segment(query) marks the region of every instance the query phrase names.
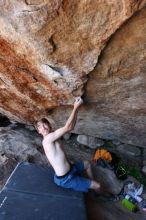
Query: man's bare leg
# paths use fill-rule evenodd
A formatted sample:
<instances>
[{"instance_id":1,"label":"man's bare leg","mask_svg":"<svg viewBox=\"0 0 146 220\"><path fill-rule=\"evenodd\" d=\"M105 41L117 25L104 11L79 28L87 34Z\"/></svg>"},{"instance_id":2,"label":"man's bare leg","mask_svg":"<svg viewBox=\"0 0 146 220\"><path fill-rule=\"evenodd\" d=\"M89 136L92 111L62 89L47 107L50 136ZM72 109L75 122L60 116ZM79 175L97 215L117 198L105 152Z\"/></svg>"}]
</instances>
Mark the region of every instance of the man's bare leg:
<instances>
[{"instance_id":1,"label":"man's bare leg","mask_svg":"<svg viewBox=\"0 0 146 220\"><path fill-rule=\"evenodd\" d=\"M89 178L89 179L94 180L94 177L92 169L91 164L90 162L85 160L84 162L83 160L85 171L86 173Z\"/></svg>"},{"instance_id":2,"label":"man's bare leg","mask_svg":"<svg viewBox=\"0 0 146 220\"><path fill-rule=\"evenodd\" d=\"M86 173L89 178L90 180L91 178L91 182L90 189L96 190L94 191L98 192L100 191L100 183L98 183L95 179L94 181L94 177L91 164L89 161L83 161L85 170Z\"/></svg>"},{"instance_id":3,"label":"man's bare leg","mask_svg":"<svg viewBox=\"0 0 146 220\"><path fill-rule=\"evenodd\" d=\"M90 189L92 189L96 191L98 194L100 190L100 183L99 183L94 180L91 181Z\"/></svg>"}]
</instances>

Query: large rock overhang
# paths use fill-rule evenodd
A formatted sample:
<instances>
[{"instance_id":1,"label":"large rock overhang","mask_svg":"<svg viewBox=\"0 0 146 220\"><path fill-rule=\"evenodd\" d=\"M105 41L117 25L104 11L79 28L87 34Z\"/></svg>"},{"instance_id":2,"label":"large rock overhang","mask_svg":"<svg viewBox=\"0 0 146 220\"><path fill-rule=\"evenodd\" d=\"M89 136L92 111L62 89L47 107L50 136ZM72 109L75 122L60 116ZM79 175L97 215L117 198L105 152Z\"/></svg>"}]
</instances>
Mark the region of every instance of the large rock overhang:
<instances>
[{"instance_id":1,"label":"large rock overhang","mask_svg":"<svg viewBox=\"0 0 146 220\"><path fill-rule=\"evenodd\" d=\"M74 132L80 133L84 133L108 139L119 139L125 142L142 146L146 144L146 132L145 93L146 95L145 69L146 21L146 1L142 0L137 1L131 0L115 1L83 1L41 0L35 1L31 0L11 1L7 0L0 3L0 24L1 28L0 33L0 112L12 119L26 123L32 123L41 117L48 116L58 127L64 123L70 112L74 97L84 94L84 98L85 102L79 114L79 119Z\"/></svg>"}]
</instances>

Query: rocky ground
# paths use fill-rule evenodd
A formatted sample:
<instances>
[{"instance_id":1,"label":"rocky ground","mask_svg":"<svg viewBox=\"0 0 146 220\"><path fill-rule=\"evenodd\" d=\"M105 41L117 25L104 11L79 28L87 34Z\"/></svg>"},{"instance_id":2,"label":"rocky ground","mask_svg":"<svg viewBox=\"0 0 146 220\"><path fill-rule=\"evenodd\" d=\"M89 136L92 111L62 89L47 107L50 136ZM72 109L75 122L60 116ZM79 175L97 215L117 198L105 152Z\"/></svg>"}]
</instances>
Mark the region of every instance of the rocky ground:
<instances>
[{"instance_id":1,"label":"rocky ground","mask_svg":"<svg viewBox=\"0 0 146 220\"><path fill-rule=\"evenodd\" d=\"M91 200L88 195L86 200L87 210L88 219L91 220L128 220L146 220L146 215L144 211L140 211L136 213L131 213L133 212L128 211L122 206L120 202L107 202L103 201L100 199L96 201Z\"/></svg>"},{"instance_id":2,"label":"rocky ground","mask_svg":"<svg viewBox=\"0 0 146 220\"><path fill-rule=\"evenodd\" d=\"M41 138L32 127L30 127L20 124L10 124L5 127L0 127L0 184L2 189L2 187L17 163L21 161L28 161L33 163L42 164L49 164L44 154L41 144ZM92 193L90 192L85 195L86 201L88 219L91 220L95 219L104 220L115 220L119 219L134 220L142 220L146 219L146 213L141 210L136 213L132 213L122 206L120 201L112 202L114 201L106 201L104 197L100 196L94 197ZM88 137L79 137L75 134L67 134L62 140L63 145L69 159L73 160L86 159L91 161L96 150L94 146L94 140L90 137L91 142L89 142ZM116 153L122 161L126 162L128 161L131 166L133 165L142 168L145 151L138 147L134 148L128 145L128 146L117 141L108 141L96 139L96 146L104 148ZM118 194L121 190L123 186L123 181L118 180L114 172L108 169L99 166L96 170L96 177L101 184L105 191L101 194L105 196L105 192L112 194ZM85 144L88 143L88 146Z\"/></svg>"}]
</instances>

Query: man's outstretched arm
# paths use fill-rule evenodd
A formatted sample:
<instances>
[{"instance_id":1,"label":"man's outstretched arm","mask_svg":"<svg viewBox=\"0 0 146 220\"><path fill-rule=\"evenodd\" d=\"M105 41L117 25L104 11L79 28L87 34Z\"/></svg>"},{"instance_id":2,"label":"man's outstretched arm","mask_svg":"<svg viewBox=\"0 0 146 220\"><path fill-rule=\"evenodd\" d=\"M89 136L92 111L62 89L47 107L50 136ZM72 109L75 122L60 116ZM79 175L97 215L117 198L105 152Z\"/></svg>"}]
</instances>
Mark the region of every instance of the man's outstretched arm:
<instances>
[{"instance_id":1,"label":"man's outstretched arm","mask_svg":"<svg viewBox=\"0 0 146 220\"><path fill-rule=\"evenodd\" d=\"M49 138L50 142L54 142L56 140L60 138L66 133L72 130L73 130L74 127L76 122L78 109L83 102L83 101L80 97L75 99L77 100L74 102L74 106L72 111L64 127L62 127L53 132L49 134Z\"/></svg>"},{"instance_id":2,"label":"man's outstretched arm","mask_svg":"<svg viewBox=\"0 0 146 220\"><path fill-rule=\"evenodd\" d=\"M77 114L79 106L83 103L83 100L79 97L75 99L77 100L74 102L74 106L72 112L65 125L65 126L68 130L69 131L73 130L74 129L77 118Z\"/></svg>"}]
</instances>

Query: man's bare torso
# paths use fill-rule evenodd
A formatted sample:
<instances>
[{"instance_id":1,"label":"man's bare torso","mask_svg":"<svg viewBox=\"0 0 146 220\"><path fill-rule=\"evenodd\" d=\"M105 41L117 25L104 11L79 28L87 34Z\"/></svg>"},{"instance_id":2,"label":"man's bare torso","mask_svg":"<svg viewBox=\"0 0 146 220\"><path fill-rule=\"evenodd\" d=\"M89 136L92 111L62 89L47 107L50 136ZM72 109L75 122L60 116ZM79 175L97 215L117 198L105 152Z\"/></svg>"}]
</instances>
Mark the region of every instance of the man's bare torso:
<instances>
[{"instance_id":1,"label":"man's bare torso","mask_svg":"<svg viewBox=\"0 0 146 220\"><path fill-rule=\"evenodd\" d=\"M70 169L70 165L62 148L61 143L58 139L57 141L51 143L49 140L49 135L45 137L43 141L43 145L45 153L49 161L55 172L57 176L61 176L66 174Z\"/></svg>"}]
</instances>

